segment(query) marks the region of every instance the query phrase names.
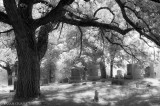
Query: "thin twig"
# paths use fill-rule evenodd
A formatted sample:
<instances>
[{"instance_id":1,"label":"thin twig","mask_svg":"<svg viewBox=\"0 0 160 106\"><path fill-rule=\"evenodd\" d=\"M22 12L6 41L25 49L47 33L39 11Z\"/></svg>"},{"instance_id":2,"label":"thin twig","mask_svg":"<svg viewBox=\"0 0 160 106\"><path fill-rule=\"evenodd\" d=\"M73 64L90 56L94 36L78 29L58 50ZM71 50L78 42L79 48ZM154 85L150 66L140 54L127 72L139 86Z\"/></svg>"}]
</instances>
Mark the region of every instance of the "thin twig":
<instances>
[{"instance_id":1,"label":"thin twig","mask_svg":"<svg viewBox=\"0 0 160 106\"><path fill-rule=\"evenodd\" d=\"M3 33L8 33L14 30L12 29L8 29L10 30L7 30L0 32L0 34Z\"/></svg>"}]
</instances>

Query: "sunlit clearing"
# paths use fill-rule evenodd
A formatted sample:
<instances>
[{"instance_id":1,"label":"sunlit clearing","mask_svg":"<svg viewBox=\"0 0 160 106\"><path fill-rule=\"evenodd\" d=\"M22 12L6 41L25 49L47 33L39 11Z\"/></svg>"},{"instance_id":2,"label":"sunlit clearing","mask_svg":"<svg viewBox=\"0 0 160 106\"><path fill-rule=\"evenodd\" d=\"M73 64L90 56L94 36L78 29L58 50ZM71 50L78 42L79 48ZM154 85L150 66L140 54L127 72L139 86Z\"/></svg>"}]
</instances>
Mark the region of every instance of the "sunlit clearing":
<instances>
[{"instance_id":1,"label":"sunlit clearing","mask_svg":"<svg viewBox=\"0 0 160 106\"><path fill-rule=\"evenodd\" d=\"M49 101L51 101L55 99L58 100L67 100L67 98L66 94L62 93L58 93L60 94L55 95L52 97L45 98Z\"/></svg>"},{"instance_id":2,"label":"sunlit clearing","mask_svg":"<svg viewBox=\"0 0 160 106\"><path fill-rule=\"evenodd\" d=\"M148 79L144 79L144 81L149 82L150 82L152 86L160 86L160 81L159 83L158 79L146 78Z\"/></svg>"},{"instance_id":3,"label":"sunlit clearing","mask_svg":"<svg viewBox=\"0 0 160 106\"><path fill-rule=\"evenodd\" d=\"M147 94L142 95L139 97L145 98L149 98L151 95L147 93Z\"/></svg>"},{"instance_id":4,"label":"sunlit clearing","mask_svg":"<svg viewBox=\"0 0 160 106\"><path fill-rule=\"evenodd\" d=\"M32 101L34 102L30 102L30 104L34 105L34 106L42 104L41 103L41 101Z\"/></svg>"}]
</instances>

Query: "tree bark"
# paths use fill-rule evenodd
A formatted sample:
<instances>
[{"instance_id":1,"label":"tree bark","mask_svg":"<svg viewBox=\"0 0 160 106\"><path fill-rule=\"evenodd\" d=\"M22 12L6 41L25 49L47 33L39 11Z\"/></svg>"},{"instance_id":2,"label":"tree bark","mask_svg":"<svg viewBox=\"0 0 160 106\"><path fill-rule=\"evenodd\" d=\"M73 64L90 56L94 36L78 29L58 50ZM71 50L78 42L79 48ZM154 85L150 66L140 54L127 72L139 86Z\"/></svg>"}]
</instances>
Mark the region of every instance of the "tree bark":
<instances>
[{"instance_id":1,"label":"tree bark","mask_svg":"<svg viewBox=\"0 0 160 106\"><path fill-rule=\"evenodd\" d=\"M36 28L33 23L29 23L25 17L24 19L18 10L15 0L3 0L4 5L8 16L12 24L12 26L14 29L16 42L16 46L18 58L18 72L17 79L16 92L15 97L18 98L33 98L39 96L40 92L40 59L44 56L40 56L40 54L43 54L44 55L46 51L45 47L42 47L44 44L48 44L46 42L47 39L48 41L48 32L46 37L43 36L38 38L38 41L36 41L36 39L35 32ZM42 53L38 53L42 51L44 52Z\"/></svg>"},{"instance_id":2,"label":"tree bark","mask_svg":"<svg viewBox=\"0 0 160 106\"><path fill-rule=\"evenodd\" d=\"M7 68L8 80L8 85L12 85L12 71L9 64L8 63L6 70Z\"/></svg>"},{"instance_id":3,"label":"tree bark","mask_svg":"<svg viewBox=\"0 0 160 106\"><path fill-rule=\"evenodd\" d=\"M31 28L26 27L25 29L28 29L27 34L26 32L27 36L23 39L21 39L17 40L17 48L16 46L18 57L18 77L16 93L16 97L19 98L32 98L36 97L40 95L40 60L42 59L46 52L47 51L48 37L49 32L52 30L52 26L49 24L42 26L42 28L40 28L40 31L38 37L38 41L36 41L35 34L35 30ZM23 31L22 33L24 33Z\"/></svg>"},{"instance_id":4,"label":"tree bark","mask_svg":"<svg viewBox=\"0 0 160 106\"><path fill-rule=\"evenodd\" d=\"M17 46L16 46L18 58L18 74L17 79L16 94L15 96L18 98L33 98L39 96L40 92L40 82L39 84L40 78L40 62L38 53L37 48L36 42L34 38L32 40L28 38L34 36L34 30L33 32L30 28L31 33L28 33L27 37L26 38L17 40ZM25 33L24 31L23 33Z\"/></svg>"},{"instance_id":5,"label":"tree bark","mask_svg":"<svg viewBox=\"0 0 160 106\"><path fill-rule=\"evenodd\" d=\"M113 62L114 64L113 60L111 60L110 65L110 76L112 79L113 75Z\"/></svg>"}]
</instances>

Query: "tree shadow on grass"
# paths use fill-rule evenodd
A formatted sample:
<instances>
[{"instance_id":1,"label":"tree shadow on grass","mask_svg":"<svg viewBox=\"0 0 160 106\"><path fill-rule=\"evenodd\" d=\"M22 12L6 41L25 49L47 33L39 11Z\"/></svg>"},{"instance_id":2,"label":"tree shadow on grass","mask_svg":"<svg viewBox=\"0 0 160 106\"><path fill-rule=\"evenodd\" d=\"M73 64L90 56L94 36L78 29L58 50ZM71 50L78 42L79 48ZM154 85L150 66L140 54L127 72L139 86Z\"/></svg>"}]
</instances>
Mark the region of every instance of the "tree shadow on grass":
<instances>
[{"instance_id":1,"label":"tree shadow on grass","mask_svg":"<svg viewBox=\"0 0 160 106\"><path fill-rule=\"evenodd\" d=\"M135 93L126 98L118 101L115 106L160 106L160 96L153 96L145 97L144 95L137 93Z\"/></svg>"},{"instance_id":2,"label":"tree shadow on grass","mask_svg":"<svg viewBox=\"0 0 160 106\"><path fill-rule=\"evenodd\" d=\"M130 88L127 86L116 86L112 85L108 86L108 85L104 83L102 84L91 84L90 86L86 85L77 84L77 85L70 86L70 85L66 87L58 89L55 87L51 86L50 88L41 90L42 91L42 95L38 98L27 100L18 100L14 99L10 101L9 102L6 106L152 106L152 104L160 105L160 98L159 96L155 96L147 97L142 96L144 91L142 89L141 92L137 92L135 88ZM100 93L105 93L104 96L100 96L100 100L106 101L102 104L99 101L98 103L93 101L94 96L94 92L95 88L97 88L101 90ZM129 95L127 94L124 96L116 96L116 92L118 91L122 93L124 93L126 89L128 89L130 93ZM107 96L111 96L113 95L115 97L110 98ZM7 97L1 97L0 95L0 99L3 99ZM111 102L113 102L116 104L111 104ZM92 93L93 94L88 94L88 93Z\"/></svg>"},{"instance_id":3,"label":"tree shadow on grass","mask_svg":"<svg viewBox=\"0 0 160 106\"><path fill-rule=\"evenodd\" d=\"M86 101L86 99L82 99L82 102L76 102L75 103L74 98L69 98L61 100L57 99L48 100L46 96L45 95L41 95L39 98L35 99L27 99L29 100L24 99L20 99L18 100L14 99L6 104L1 104L1 106L104 106L104 105L102 105L98 103L91 101ZM110 105L106 105L105 106L109 106Z\"/></svg>"}]
</instances>

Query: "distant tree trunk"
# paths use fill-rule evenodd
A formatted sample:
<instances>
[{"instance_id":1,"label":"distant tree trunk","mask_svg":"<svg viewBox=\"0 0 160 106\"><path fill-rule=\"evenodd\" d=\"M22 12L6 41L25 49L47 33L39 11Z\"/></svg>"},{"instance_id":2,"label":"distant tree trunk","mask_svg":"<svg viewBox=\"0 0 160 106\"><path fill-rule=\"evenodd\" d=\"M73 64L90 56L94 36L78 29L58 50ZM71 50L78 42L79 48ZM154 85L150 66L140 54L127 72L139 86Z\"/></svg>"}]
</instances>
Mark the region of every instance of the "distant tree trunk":
<instances>
[{"instance_id":1,"label":"distant tree trunk","mask_svg":"<svg viewBox=\"0 0 160 106\"><path fill-rule=\"evenodd\" d=\"M7 71L8 79L8 85L12 85L12 71L9 64L10 63L0 60L5 63L5 66L1 65L0 66L1 67Z\"/></svg>"},{"instance_id":2,"label":"distant tree trunk","mask_svg":"<svg viewBox=\"0 0 160 106\"><path fill-rule=\"evenodd\" d=\"M101 76L101 78L106 79L106 70L104 62L101 61L99 64L100 64Z\"/></svg>"},{"instance_id":3,"label":"distant tree trunk","mask_svg":"<svg viewBox=\"0 0 160 106\"><path fill-rule=\"evenodd\" d=\"M49 83L53 82L52 81L52 69L51 62L50 62L49 75Z\"/></svg>"},{"instance_id":4,"label":"distant tree trunk","mask_svg":"<svg viewBox=\"0 0 160 106\"><path fill-rule=\"evenodd\" d=\"M10 75L8 75L8 86L11 85L12 85L12 74Z\"/></svg>"},{"instance_id":5,"label":"distant tree trunk","mask_svg":"<svg viewBox=\"0 0 160 106\"><path fill-rule=\"evenodd\" d=\"M7 64L6 71L7 69L8 79L8 85L12 85L12 71L9 64Z\"/></svg>"},{"instance_id":6,"label":"distant tree trunk","mask_svg":"<svg viewBox=\"0 0 160 106\"><path fill-rule=\"evenodd\" d=\"M114 62L115 61L111 60L110 65L110 75L111 79L113 76L113 66Z\"/></svg>"}]
</instances>

